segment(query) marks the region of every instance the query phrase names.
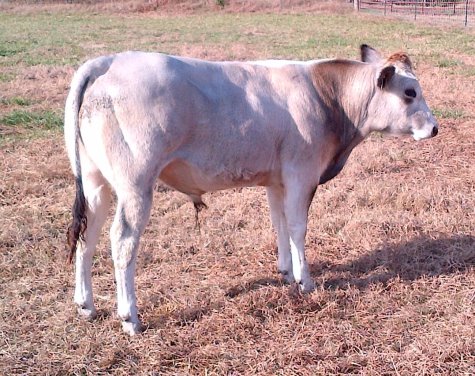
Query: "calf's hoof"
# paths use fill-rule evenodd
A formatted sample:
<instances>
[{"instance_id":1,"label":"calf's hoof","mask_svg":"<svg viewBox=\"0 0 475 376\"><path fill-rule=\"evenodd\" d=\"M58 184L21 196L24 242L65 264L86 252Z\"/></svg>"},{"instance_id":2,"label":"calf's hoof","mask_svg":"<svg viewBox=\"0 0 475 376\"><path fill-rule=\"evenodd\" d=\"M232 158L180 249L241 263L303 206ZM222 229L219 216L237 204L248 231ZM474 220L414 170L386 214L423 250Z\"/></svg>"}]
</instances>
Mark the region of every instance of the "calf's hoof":
<instances>
[{"instance_id":1,"label":"calf's hoof","mask_svg":"<svg viewBox=\"0 0 475 376\"><path fill-rule=\"evenodd\" d=\"M86 306L82 305L78 305L77 307L77 311L80 317L81 317L89 321L90 321L94 320L97 316L97 312L95 308L94 307L90 308L86 308Z\"/></svg>"},{"instance_id":2,"label":"calf's hoof","mask_svg":"<svg viewBox=\"0 0 475 376\"><path fill-rule=\"evenodd\" d=\"M133 336L142 333L144 329L141 323L139 322L133 323L135 322L127 321L122 321L122 328L125 333L131 336Z\"/></svg>"},{"instance_id":3,"label":"calf's hoof","mask_svg":"<svg viewBox=\"0 0 475 376\"><path fill-rule=\"evenodd\" d=\"M313 280L311 279L307 279L309 280L301 281L299 283L300 291L305 294L313 292L315 289L315 284Z\"/></svg>"},{"instance_id":4,"label":"calf's hoof","mask_svg":"<svg viewBox=\"0 0 475 376\"><path fill-rule=\"evenodd\" d=\"M284 283L289 284L293 284L295 281L294 277L292 272L287 271L283 270L279 270L279 272L281 275L284 282Z\"/></svg>"}]
</instances>

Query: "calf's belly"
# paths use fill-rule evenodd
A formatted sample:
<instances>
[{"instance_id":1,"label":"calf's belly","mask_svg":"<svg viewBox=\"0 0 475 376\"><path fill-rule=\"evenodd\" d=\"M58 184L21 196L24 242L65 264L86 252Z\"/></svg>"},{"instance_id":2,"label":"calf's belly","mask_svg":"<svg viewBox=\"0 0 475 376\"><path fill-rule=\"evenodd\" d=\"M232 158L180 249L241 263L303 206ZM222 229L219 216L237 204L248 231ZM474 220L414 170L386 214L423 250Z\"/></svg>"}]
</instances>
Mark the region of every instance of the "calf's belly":
<instances>
[{"instance_id":1,"label":"calf's belly","mask_svg":"<svg viewBox=\"0 0 475 376\"><path fill-rule=\"evenodd\" d=\"M271 175L269 171L253 170L244 167L234 168L230 168L222 167L216 170L212 169L206 170L195 165L183 159L175 159L166 165L162 170L158 178L167 185L183 193L193 196L193 195L200 196L207 192L228 189L236 187L251 186L259 185L264 186L269 185Z\"/></svg>"}]
</instances>

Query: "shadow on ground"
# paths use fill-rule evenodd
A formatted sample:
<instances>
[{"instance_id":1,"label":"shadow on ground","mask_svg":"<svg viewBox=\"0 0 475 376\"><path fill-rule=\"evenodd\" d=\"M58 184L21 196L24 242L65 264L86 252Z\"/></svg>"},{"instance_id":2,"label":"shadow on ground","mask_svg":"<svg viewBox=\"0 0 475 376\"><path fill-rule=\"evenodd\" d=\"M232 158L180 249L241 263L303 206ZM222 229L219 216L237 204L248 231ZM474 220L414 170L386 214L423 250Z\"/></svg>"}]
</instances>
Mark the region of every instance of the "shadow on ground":
<instances>
[{"instance_id":1,"label":"shadow on ground","mask_svg":"<svg viewBox=\"0 0 475 376\"><path fill-rule=\"evenodd\" d=\"M309 265L312 277L326 276L324 284L325 289L345 289L351 286L363 289L374 283L381 283L386 284L396 277L406 281L413 281L425 276L431 276L446 275L465 270L475 265L475 237L470 235L456 235L456 236L431 239L424 237L415 238L405 243L393 244L387 244L369 253L347 263L335 264L328 262L317 262ZM234 286L228 289L226 296L231 298L267 286L279 286L283 284L281 280L273 278L261 278L252 280L242 285Z\"/></svg>"},{"instance_id":2,"label":"shadow on ground","mask_svg":"<svg viewBox=\"0 0 475 376\"><path fill-rule=\"evenodd\" d=\"M324 283L324 287L330 289L354 286L363 290L373 283L381 283L385 284L397 277L405 281L413 281L425 276L435 276L452 274L469 268L475 265L475 237L468 235L457 235L457 236L429 239L425 237L416 238L404 243L396 244L388 244L376 250L345 264L311 264L311 270L313 277L326 273L331 275Z\"/></svg>"},{"instance_id":3,"label":"shadow on ground","mask_svg":"<svg viewBox=\"0 0 475 376\"><path fill-rule=\"evenodd\" d=\"M376 283L386 285L396 278L405 281L414 281L425 276L429 277L443 275L448 275L467 270L475 265L475 237L470 235L457 235L457 236L429 239L425 237L415 238L408 242L397 244L387 244L367 254L346 263L317 262L310 265L311 274L318 284L318 279L323 280L324 288L328 290L339 289L346 289L353 287L363 290ZM223 309L225 300L217 302L209 302L177 312L169 316L159 318L148 327L152 329L163 326L165 321L172 319L180 326L184 326L192 324L213 311ZM269 286L279 287L285 284L279 278L265 277L251 280L243 284L232 286L226 291L225 298L232 298ZM301 301L302 296L297 285L293 284L289 289L289 297Z\"/></svg>"}]
</instances>

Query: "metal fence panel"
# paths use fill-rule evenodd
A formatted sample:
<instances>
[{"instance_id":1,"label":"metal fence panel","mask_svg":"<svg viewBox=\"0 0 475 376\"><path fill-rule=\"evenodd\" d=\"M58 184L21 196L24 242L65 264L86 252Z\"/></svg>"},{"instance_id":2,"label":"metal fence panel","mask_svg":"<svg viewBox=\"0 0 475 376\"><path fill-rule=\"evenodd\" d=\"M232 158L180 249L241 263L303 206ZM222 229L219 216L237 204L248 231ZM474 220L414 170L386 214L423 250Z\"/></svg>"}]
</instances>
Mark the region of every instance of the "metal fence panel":
<instances>
[{"instance_id":1,"label":"metal fence panel","mask_svg":"<svg viewBox=\"0 0 475 376\"><path fill-rule=\"evenodd\" d=\"M416 20L421 19L439 21L447 21L456 24L467 26L475 26L475 0L354 0L359 2L359 9L369 12L383 13L384 15L401 16Z\"/></svg>"}]
</instances>

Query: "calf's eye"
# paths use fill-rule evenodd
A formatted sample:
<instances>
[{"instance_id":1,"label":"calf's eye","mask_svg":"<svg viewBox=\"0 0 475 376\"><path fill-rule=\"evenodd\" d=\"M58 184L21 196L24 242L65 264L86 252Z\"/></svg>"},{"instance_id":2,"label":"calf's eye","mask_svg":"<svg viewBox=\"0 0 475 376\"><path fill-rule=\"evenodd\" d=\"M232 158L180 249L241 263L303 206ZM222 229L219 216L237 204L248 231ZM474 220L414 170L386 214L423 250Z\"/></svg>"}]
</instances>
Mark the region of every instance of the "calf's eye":
<instances>
[{"instance_id":1,"label":"calf's eye","mask_svg":"<svg viewBox=\"0 0 475 376\"><path fill-rule=\"evenodd\" d=\"M404 93L405 95L406 96L411 98L415 98L417 95L415 90L413 89L406 89Z\"/></svg>"}]
</instances>

